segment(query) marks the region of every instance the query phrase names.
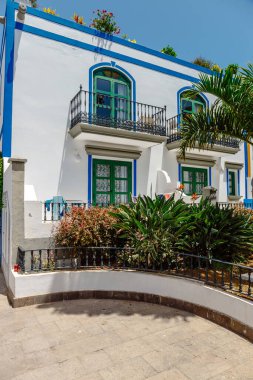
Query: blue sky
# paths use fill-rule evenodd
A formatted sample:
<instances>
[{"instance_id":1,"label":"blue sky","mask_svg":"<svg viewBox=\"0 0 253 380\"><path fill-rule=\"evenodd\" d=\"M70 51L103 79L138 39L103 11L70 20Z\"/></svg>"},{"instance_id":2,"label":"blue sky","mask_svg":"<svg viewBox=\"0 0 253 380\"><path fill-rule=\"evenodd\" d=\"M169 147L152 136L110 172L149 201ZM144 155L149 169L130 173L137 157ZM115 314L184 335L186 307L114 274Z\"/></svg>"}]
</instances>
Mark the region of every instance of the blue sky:
<instances>
[{"instance_id":1,"label":"blue sky","mask_svg":"<svg viewBox=\"0 0 253 380\"><path fill-rule=\"evenodd\" d=\"M110 10L115 13L117 21L123 33L127 33L131 38L135 38L140 44L159 50L167 44L172 45L178 54L179 58L191 61L199 55L209 59L223 67L230 63L237 63L244 66L249 62L253 62L253 24L252 20L253 10L253 0L134 0L38 0L40 7L48 6L56 10L61 17L70 19L75 11L85 17L86 24L90 24L93 10L98 8ZM5 0L0 0L0 14L4 13Z\"/></svg>"}]
</instances>

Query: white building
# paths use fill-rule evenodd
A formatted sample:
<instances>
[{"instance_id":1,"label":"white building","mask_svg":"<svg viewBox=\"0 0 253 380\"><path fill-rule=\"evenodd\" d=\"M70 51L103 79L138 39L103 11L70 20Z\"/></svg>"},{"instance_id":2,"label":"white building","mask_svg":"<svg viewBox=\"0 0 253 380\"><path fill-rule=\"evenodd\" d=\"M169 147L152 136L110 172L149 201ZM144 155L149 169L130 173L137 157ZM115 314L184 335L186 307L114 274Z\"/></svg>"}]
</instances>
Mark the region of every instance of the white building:
<instances>
[{"instance_id":1,"label":"white building","mask_svg":"<svg viewBox=\"0 0 253 380\"><path fill-rule=\"evenodd\" d=\"M217 202L238 202L252 197L250 155L249 147L234 140L219 141L211 150L193 150L188 152L185 161L178 157L180 117L181 112L193 112L214 100L204 95L194 100L187 99L187 91L203 72L211 74L209 70L114 36L105 35L95 30L32 8L28 7L23 21L17 16L19 4L8 0L1 51L1 139L4 162L3 258L3 270L16 261L17 245L29 248L47 246L53 223L43 221L45 216L62 213L61 205L56 211L49 200L80 202L90 204L127 203L131 195L163 193L173 193L181 182L185 185L186 201L194 193L201 194L204 186L211 185L217 189Z\"/></svg>"}]
</instances>

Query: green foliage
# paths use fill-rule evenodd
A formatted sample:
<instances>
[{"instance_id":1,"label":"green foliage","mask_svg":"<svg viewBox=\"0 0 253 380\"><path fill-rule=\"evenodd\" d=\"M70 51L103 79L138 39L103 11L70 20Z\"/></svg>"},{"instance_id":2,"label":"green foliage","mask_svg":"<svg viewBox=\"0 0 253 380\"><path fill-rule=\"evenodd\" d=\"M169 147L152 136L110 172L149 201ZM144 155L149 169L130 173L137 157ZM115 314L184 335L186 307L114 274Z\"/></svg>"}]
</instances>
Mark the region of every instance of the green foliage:
<instances>
[{"instance_id":1,"label":"green foliage","mask_svg":"<svg viewBox=\"0 0 253 380\"><path fill-rule=\"evenodd\" d=\"M212 204L207 200L201 200L200 205L185 205L182 200L176 201L172 198L168 200L164 198L157 197L153 200L149 197L138 197L136 204L131 202L129 206L122 205L111 214L117 221L115 227L120 230L120 236L128 240L128 244L132 247L141 258L141 262L149 264L165 262L168 258L172 259L175 253L184 253L186 252L207 257L236 262L245 260L253 251L253 226L252 219L244 215L237 213L230 209L221 209Z\"/></svg>"},{"instance_id":2,"label":"green foliage","mask_svg":"<svg viewBox=\"0 0 253 380\"><path fill-rule=\"evenodd\" d=\"M236 138L253 145L253 65L249 64L247 68L241 69L241 72L235 75L231 70L226 70L212 76L204 74L200 74L200 81L194 84L191 91L191 96L195 96L203 93L207 93L215 96L216 100L210 107L205 109L191 117L185 118L183 127L181 131L182 138L180 144L181 155L184 156L187 148L193 148L198 144L199 149L205 149L207 145L211 148L217 138Z\"/></svg>"},{"instance_id":3,"label":"green foliage","mask_svg":"<svg viewBox=\"0 0 253 380\"><path fill-rule=\"evenodd\" d=\"M117 25L115 19L114 21L114 17L113 13L106 10L101 10L97 9L99 10L93 12L97 15L96 16L93 20L91 25L90 26L102 32L109 34L118 34L120 33L120 29Z\"/></svg>"},{"instance_id":4,"label":"green foliage","mask_svg":"<svg viewBox=\"0 0 253 380\"><path fill-rule=\"evenodd\" d=\"M190 209L190 215L187 222L189 226L188 233L183 241L185 246L180 247L183 249L189 252L189 253L227 261L238 262L244 261L253 251L253 225L249 216L237 213L236 214L232 208L220 209L206 200L201 200L199 205L193 205Z\"/></svg>"},{"instance_id":5,"label":"green foliage","mask_svg":"<svg viewBox=\"0 0 253 380\"><path fill-rule=\"evenodd\" d=\"M38 5L37 0L30 0L31 7L36 8L38 8Z\"/></svg>"},{"instance_id":6,"label":"green foliage","mask_svg":"<svg viewBox=\"0 0 253 380\"><path fill-rule=\"evenodd\" d=\"M152 262L161 262L167 257L171 256L179 243L180 238L189 226L183 226L183 221L187 216L188 210L188 206L180 200L175 202L173 198L167 200L163 197L158 196L153 200L147 196L141 197L139 196L136 203L131 202L129 206L122 205L112 214L117 220L115 227L119 229L121 237L127 238L130 246L135 248L136 251L140 256L143 262L151 263Z\"/></svg>"},{"instance_id":7,"label":"green foliage","mask_svg":"<svg viewBox=\"0 0 253 380\"><path fill-rule=\"evenodd\" d=\"M169 45L168 45L162 49L161 52L167 55L174 56L172 57L177 57L177 53L175 52L174 48Z\"/></svg>"},{"instance_id":8,"label":"green foliage","mask_svg":"<svg viewBox=\"0 0 253 380\"><path fill-rule=\"evenodd\" d=\"M114 226L115 220L110 214L113 208L92 207L87 210L83 208L73 207L71 211L62 219L54 232L54 241L56 246L61 247L101 247L106 246L110 247L117 246L123 242L117 238L117 231Z\"/></svg>"},{"instance_id":9,"label":"green foliage","mask_svg":"<svg viewBox=\"0 0 253 380\"><path fill-rule=\"evenodd\" d=\"M235 75L237 74L239 69L239 65L237 64L229 64L225 70L228 71L229 71L233 74Z\"/></svg>"},{"instance_id":10,"label":"green foliage","mask_svg":"<svg viewBox=\"0 0 253 380\"><path fill-rule=\"evenodd\" d=\"M211 67L212 71L218 72L216 73L220 73L222 71L221 67L217 64L213 64L212 69Z\"/></svg>"}]
</instances>

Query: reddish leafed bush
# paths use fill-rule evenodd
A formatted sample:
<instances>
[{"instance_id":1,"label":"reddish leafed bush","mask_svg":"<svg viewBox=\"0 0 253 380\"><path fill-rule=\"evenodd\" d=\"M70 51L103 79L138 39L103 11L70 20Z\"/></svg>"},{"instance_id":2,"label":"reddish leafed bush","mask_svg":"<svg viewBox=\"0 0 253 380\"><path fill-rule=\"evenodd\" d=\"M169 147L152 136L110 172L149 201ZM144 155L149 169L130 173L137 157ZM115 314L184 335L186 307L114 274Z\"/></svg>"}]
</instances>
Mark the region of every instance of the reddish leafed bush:
<instances>
[{"instance_id":1,"label":"reddish leafed bush","mask_svg":"<svg viewBox=\"0 0 253 380\"><path fill-rule=\"evenodd\" d=\"M111 207L107 208L95 207L88 209L74 207L60 222L56 228L53 235L55 244L55 246L68 247L80 246L87 247L118 246L122 244L122 239L119 239L117 231L114 226L115 220L109 213L115 210Z\"/></svg>"}]
</instances>

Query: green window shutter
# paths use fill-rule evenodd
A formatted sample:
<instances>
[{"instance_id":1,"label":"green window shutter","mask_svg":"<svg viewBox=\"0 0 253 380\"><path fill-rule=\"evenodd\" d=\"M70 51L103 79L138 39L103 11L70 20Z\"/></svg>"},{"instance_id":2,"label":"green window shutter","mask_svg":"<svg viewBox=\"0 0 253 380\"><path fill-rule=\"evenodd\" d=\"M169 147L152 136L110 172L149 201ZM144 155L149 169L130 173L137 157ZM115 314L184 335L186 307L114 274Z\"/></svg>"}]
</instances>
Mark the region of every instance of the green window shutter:
<instances>
[{"instance_id":1,"label":"green window shutter","mask_svg":"<svg viewBox=\"0 0 253 380\"><path fill-rule=\"evenodd\" d=\"M182 167L182 182L184 185L184 190L185 194L190 195L194 193L198 194L202 194L202 191L203 187L207 186L208 182L208 173L207 169L196 168Z\"/></svg>"},{"instance_id":2,"label":"green window shutter","mask_svg":"<svg viewBox=\"0 0 253 380\"><path fill-rule=\"evenodd\" d=\"M235 186L235 172L231 171L229 171L228 176L228 183L229 181L228 186L229 194L227 195L232 195L232 196L236 195Z\"/></svg>"},{"instance_id":3,"label":"green window shutter","mask_svg":"<svg viewBox=\"0 0 253 380\"><path fill-rule=\"evenodd\" d=\"M129 203L132 190L132 162L115 161L95 159L93 161L93 204L104 205L114 204Z\"/></svg>"}]
</instances>

